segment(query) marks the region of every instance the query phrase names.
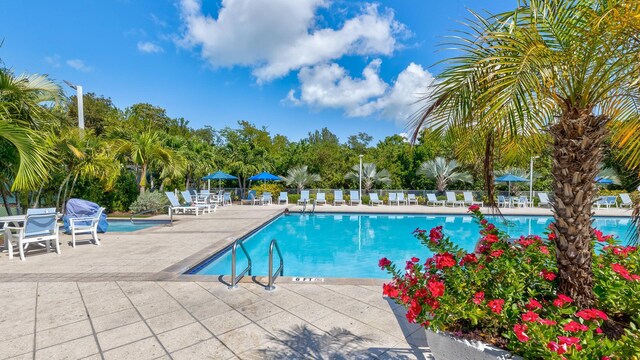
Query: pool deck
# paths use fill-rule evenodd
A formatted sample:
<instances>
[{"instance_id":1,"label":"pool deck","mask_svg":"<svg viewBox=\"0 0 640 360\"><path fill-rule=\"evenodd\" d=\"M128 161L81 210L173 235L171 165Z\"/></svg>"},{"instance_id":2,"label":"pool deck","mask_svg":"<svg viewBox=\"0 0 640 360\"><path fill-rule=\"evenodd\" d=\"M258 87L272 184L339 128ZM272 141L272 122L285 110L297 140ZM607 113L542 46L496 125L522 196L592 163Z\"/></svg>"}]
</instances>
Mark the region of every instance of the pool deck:
<instances>
[{"instance_id":1,"label":"pool deck","mask_svg":"<svg viewBox=\"0 0 640 360\"><path fill-rule=\"evenodd\" d=\"M332 358L429 359L430 354L423 330L405 320L402 309L381 296L380 280L349 279L310 283L295 282L285 277L277 279L277 290L268 293L260 284L264 279L247 279L232 291L216 277L180 275L185 269L279 215L287 206L242 206L234 205L203 216L177 216L174 227L159 226L130 233L101 233L102 246L79 243L74 250L68 243L70 236L62 235L62 255L38 250L28 251L26 261L22 263L17 256L10 260L6 252L0 254L0 297L5 309L0 316L0 328L4 340L0 350L0 359L94 359L180 359L184 358L255 359ZM464 214L467 208L430 208L423 206L387 206L373 207L363 206L320 206L315 211L322 212ZM503 209L503 214L532 215L550 215L549 209ZM629 216L628 210L596 209L596 215ZM301 207L289 205L290 211L298 211Z\"/></svg>"}]
</instances>

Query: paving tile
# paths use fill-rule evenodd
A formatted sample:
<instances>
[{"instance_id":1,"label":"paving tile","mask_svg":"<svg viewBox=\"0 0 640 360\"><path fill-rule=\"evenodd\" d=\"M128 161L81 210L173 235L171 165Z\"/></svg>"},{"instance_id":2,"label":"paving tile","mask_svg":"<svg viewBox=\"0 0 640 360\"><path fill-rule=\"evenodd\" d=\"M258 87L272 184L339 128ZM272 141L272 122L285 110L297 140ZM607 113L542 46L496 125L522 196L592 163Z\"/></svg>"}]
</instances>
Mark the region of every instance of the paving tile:
<instances>
[{"instance_id":1,"label":"paving tile","mask_svg":"<svg viewBox=\"0 0 640 360\"><path fill-rule=\"evenodd\" d=\"M103 293L109 291L118 290L119 288L118 283L111 281L112 282L101 281L99 282L79 282L78 285L84 297L91 294L96 293Z\"/></svg>"},{"instance_id":2,"label":"paving tile","mask_svg":"<svg viewBox=\"0 0 640 360\"><path fill-rule=\"evenodd\" d=\"M334 310L319 304L311 301L306 302L289 309L288 310L289 312L299 317L308 322L312 323L316 321L329 314L334 312Z\"/></svg>"},{"instance_id":3,"label":"paving tile","mask_svg":"<svg viewBox=\"0 0 640 360\"><path fill-rule=\"evenodd\" d=\"M209 339L173 353L171 355L174 360L208 359L230 359L235 358L235 355L219 341L214 338Z\"/></svg>"},{"instance_id":4,"label":"paving tile","mask_svg":"<svg viewBox=\"0 0 640 360\"><path fill-rule=\"evenodd\" d=\"M91 318L94 328L96 332L101 332L119 327L133 323L142 320L142 319L134 308L130 308L123 310L106 315Z\"/></svg>"},{"instance_id":5,"label":"paving tile","mask_svg":"<svg viewBox=\"0 0 640 360\"><path fill-rule=\"evenodd\" d=\"M138 360L155 359L167 354L166 352L154 337L150 337L107 351L103 353L105 360L115 360L132 359Z\"/></svg>"},{"instance_id":6,"label":"paving tile","mask_svg":"<svg viewBox=\"0 0 640 360\"><path fill-rule=\"evenodd\" d=\"M179 309L179 310L148 319L147 323L154 333L158 334L192 323L196 321L188 312L183 309Z\"/></svg>"},{"instance_id":7,"label":"paving tile","mask_svg":"<svg viewBox=\"0 0 640 360\"><path fill-rule=\"evenodd\" d=\"M44 310L38 309L36 328L37 331L40 331L88 319L88 315L82 302L78 303L72 302L74 303L61 305L60 306Z\"/></svg>"},{"instance_id":8,"label":"paving tile","mask_svg":"<svg viewBox=\"0 0 640 360\"><path fill-rule=\"evenodd\" d=\"M35 360L74 359L79 359L98 353L98 348L93 335L78 339L41 349L36 351L35 356Z\"/></svg>"},{"instance_id":9,"label":"paving tile","mask_svg":"<svg viewBox=\"0 0 640 360\"><path fill-rule=\"evenodd\" d=\"M281 333L286 332L290 332L296 329L307 327L313 327L314 330L321 331L307 322L291 314L286 312L282 312L263 319L255 322L255 323L277 337L280 337Z\"/></svg>"},{"instance_id":10,"label":"paving tile","mask_svg":"<svg viewBox=\"0 0 640 360\"><path fill-rule=\"evenodd\" d=\"M32 334L34 330L35 325L34 316L30 316L28 320L23 320L19 318L13 319L4 320L0 320L0 334L2 334L2 340L4 341L23 336L28 334Z\"/></svg>"},{"instance_id":11,"label":"paving tile","mask_svg":"<svg viewBox=\"0 0 640 360\"><path fill-rule=\"evenodd\" d=\"M189 282L166 282L158 284L174 297L177 301L186 306L195 305L216 299L215 296L197 284Z\"/></svg>"},{"instance_id":12,"label":"paving tile","mask_svg":"<svg viewBox=\"0 0 640 360\"><path fill-rule=\"evenodd\" d=\"M98 333L97 336L99 342L102 350L107 350L145 338L153 335L144 322L140 321L135 323Z\"/></svg>"},{"instance_id":13,"label":"paving tile","mask_svg":"<svg viewBox=\"0 0 640 360\"><path fill-rule=\"evenodd\" d=\"M33 360L33 358L34 356L32 351L24 354L9 358L8 360Z\"/></svg>"},{"instance_id":14,"label":"paving tile","mask_svg":"<svg viewBox=\"0 0 640 360\"><path fill-rule=\"evenodd\" d=\"M13 357L29 352L33 352L33 333L28 335L22 336L8 340L3 339L2 343L0 347L0 359L5 359Z\"/></svg>"},{"instance_id":15,"label":"paving tile","mask_svg":"<svg viewBox=\"0 0 640 360\"><path fill-rule=\"evenodd\" d=\"M255 324L250 324L218 336L218 339L222 341L230 350L237 354L256 348L262 344L273 339L273 336L266 331L262 329Z\"/></svg>"},{"instance_id":16,"label":"paving tile","mask_svg":"<svg viewBox=\"0 0 640 360\"><path fill-rule=\"evenodd\" d=\"M317 358L319 357L313 357L308 354L301 354L281 343L274 341L269 341L264 343L257 348L251 349L238 355L239 358L243 360L252 360L275 359L300 360L304 359Z\"/></svg>"},{"instance_id":17,"label":"paving tile","mask_svg":"<svg viewBox=\"0 0 640 360\"><path fill-rule=\"evenodd\" d=\"M395 346L397 347L389 349L381 349L386 351L376 357L382 360L395 360L399 359L414 360L433 360L435 359L428 348L422 348L414 347L404 348Z\"/></svg>"},{"instance_id":18,"label":"paving tile","mask_svg":"<svg viewBox=\"0 0 640 360\"><path fill-rule=\"evenodd\" d=\"M283 311L282 309L276 306L272 303L267 301L260 301L236 309L252 321L257 321L268 317Z\"/></svg>"},{"instance_id":19,"label":"paving tile","mask_svg":"<svg viewBox=\"0 0 640 360\"><path fill-rule=\"evenodd\" d=\"M91 325L88 319L77 322L46 330L36 333L36 349L52 346L61 343L91 335L92 335Z\"/></svg>"},{"instance_id":20,"label":"paving tile","mask_svg":"<svg viewBox=\"0 0 640 360\"><path fill-rule=\"evenodd\" d=\"M216 336L249 324L251 321L243 315L235 310L230 310L223 314L206 319L202 320L202 324L210 330Z\"/></svg>"},{"instance_id":21,"label":"paving tile","mask_svg":"<svg viewBox=\"0 0 640 360\"><path fill-rule=\"evenodd\" d=\"M199 323L194 323L189 325L188 325L171 330L162 334L158 335L160 341L169 353L185 348L212 337L211 333Z\"/></svg>"},{"instance_id":22,"label":"paving tile","mask_svg":"<svg viewBox=\"0 0 640 360\"><path fill-rule=\"evenodd\" d=\"M159 302L150 303L142 306L136 306L137 309L143 317L143 318L147 319L179 310L183 307L173 299L169 299L167 300L163 300Z\"/></svg>"},{"instance_id":23,"label":"paving tile","mask_svg":"<svg viewBox=\"0 0 640 360\"><path fill-rule=\"evenodd\" d=\"M206 302L193 305L185 305L185 307L193 316L199 320L203 320L211 317L223 314L231 310L231 307L220 300L214 299Z\"/></svg>"}]
</instances>

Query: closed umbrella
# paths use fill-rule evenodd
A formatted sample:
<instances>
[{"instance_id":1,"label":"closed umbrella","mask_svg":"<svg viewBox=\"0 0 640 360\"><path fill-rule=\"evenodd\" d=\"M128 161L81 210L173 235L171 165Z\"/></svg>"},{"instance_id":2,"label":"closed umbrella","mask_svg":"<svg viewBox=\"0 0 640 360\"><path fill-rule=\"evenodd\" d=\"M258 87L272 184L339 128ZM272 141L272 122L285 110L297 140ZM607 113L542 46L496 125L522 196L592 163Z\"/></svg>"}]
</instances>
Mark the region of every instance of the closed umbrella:
<instances>
[{"instance_id":1,"label":"closed umbrella","mask_svg":"<svg viewBox=\"0 0 640 360\"><path fill-rule=\"evenodd\" d=\"M506 174L506 175L500 177L495 180L497 182L507 182L509 187L509 197L511 193L511 182L527 182L530 180L514 175L510 174Z\"/></svg>"},{"instance_id":2,"label":"closed umbrella","mask_svg":"<svg viewBox=\"0 0 640 360\"><path fill-rule=\"evenodd\" d=\"M221 188L221 181L224 180L233 180L238 179L237 177L226 173L219 170L219 171L216 172L208 175L202 178L202 180L207 180L208 182L208 188L210 191L210 181L213 180L219 180L219 188Z\"/></svg>"}]
</instances>

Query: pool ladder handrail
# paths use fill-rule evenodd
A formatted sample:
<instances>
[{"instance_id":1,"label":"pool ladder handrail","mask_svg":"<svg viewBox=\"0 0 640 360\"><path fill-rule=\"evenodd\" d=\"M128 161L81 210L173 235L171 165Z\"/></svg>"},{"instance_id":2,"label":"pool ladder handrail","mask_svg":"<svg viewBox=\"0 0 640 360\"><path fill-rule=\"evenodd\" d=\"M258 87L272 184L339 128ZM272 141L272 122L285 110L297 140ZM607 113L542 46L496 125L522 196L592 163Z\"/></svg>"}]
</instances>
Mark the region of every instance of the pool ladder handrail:
<instances>
[{"instance_id":1,"label":"pool ladder handrail","mask_svg":"<svg viewBox=\"0 0 640 360\"><path fill-rule=\"evenodd\" d=\"M231 284L229 287L229 289L237 288L237 283L247 272L250 277L251 275L252 262L250 256L245 247L242 239L235 241L232 247L231 280ZM240 274L236 276L236 264L237 252L238 244L241 249L247 257L248 262L247 266Z\"/></svg>"},{"instance_id":2,"label":"pool ladder handrail","mask_svg":"<svg viewBox=\"0 0 640 360\"><path fill-rule=\"evenodd\" d=\"M264 288L269 291L270 291L275 289L274 283L276 278L279 276L283 276L283 258L280 250L276 240L274 239L270 242L269 253L269 266L268 285ZM273 251L275 247L279 257L279 266L274 275L273 271Z\"/></svg>"}]
</instances>

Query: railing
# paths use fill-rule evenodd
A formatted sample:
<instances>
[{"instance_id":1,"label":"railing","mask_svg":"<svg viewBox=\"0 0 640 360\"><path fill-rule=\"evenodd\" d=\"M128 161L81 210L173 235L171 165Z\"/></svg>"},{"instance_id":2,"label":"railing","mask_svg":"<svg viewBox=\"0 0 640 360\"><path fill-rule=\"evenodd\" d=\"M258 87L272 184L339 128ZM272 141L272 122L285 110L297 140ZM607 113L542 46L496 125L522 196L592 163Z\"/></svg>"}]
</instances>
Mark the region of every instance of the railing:
<instances>
[{"instance_id":1,"label":"railing","mask_svg":"<svg viewBox=\"0 0 640 360\"><path fill-rule=\"evenodd\" d=\"M275 289L274 283L276 278L283 275L283 258L280 250L276 240L274 239L270 242L269 253L269 274L268 285L264 288L269 291ZM279 257L279 266L277 270L273 274L273 251L275 247Z\"/></svg>"},{"instance_id":2,"label":"railing","mask_svg":"<svg viewBox=\"0 0 640 360\"><path fill-rule=\"evenodd\" d=\"M316 201L315 199L311 201L313 201L313 204L311 213L314 214L315 212L316 205Z\"/></svg>"},{"instance_id":3,"label":"railing","mask_svg":"<svg viewBox=\"0 0 640 360\"><path fill-rule=\"evenodd\" d=\"M153 209L142 211L131 215L130 217L130 221L133 225L134 221L133 221L135 216L140 215L147 213L156 212L159 210L167 208L169 209L168 212L170 218L170 222L169 226L173 226L173 212L171 211L171 207L170 205L166 205L161 207Z\"/></svg>"},{"instance_id":4,"label":"railing","mask_svg":"<svg viewBox=\"0 0 640 360\"><path fill-rule=\"evenodd\" d=\"M252 262L249 254L243 244L243 240L237 240L233 245L232 249L231 280L231 284L228 289L236 288L239 280L248 272L248 275L251 276L251 272ZM241 249L247 257L248 263L246 268L238 275L236 275L236 262L237 250L238 244Z\"/></svg>"}]
</instances>

